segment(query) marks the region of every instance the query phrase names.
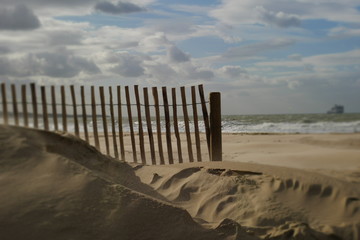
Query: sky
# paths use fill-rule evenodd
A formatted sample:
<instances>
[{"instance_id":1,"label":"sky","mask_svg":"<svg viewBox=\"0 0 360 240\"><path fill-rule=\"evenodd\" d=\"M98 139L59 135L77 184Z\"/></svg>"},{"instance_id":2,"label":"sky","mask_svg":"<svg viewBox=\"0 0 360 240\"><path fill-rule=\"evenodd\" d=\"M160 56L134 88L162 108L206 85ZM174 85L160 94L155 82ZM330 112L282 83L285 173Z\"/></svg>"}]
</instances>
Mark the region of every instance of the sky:
<instances>
[{"instance_id":1,"label":"sky","mask_svg":"<svg viewBox=\"0 0 360 240\"><path fill-rule=\"evenodd\" d=\"M135 0L131 1L65 0L0 0L0 82L20 84L32 82L47 85L73 84L80 85L112 85L167 86L171 87L203 84L206 92L222 92L222 114L324 113L335 104L343 104L346 112L360 112L360 2L356 0L206 0L195 1L183 0Z\"/></svg>"}]
</instances>

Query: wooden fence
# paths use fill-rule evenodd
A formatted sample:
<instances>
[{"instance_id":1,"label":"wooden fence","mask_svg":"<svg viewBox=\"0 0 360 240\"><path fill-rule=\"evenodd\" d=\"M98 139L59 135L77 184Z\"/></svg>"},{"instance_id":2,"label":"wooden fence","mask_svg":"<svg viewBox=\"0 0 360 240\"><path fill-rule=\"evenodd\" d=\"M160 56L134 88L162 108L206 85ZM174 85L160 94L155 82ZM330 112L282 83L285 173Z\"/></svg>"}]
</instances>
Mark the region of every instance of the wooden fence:
<instances>
[{"instance_id":1,"label":"wooden fence","mask_svg":"<svg viewBox=\"0 0 360 240\"><path fill-rule=\"evenodd\" d=\"M130 137L131 147L127 152L131 152L133 161L137 164L139 155L142 164L149 164L147 158L151 159L151 164L165 164L166 154L168 164L173 164L175 159L178 163L184 162L184 152L187 151L187 158L189 162L205 160L203 156L209 156L210 161L222 161L221 130L221 113L220 92L210 93L209 101L206 101L202 84L190 87L191 102L187 103L187 88L180 87L181 104L178 104L177 88L171 88L171 99L165 86L161 88L160 95L157 87L152 87L152 102L149 96L149 88L143 88L142 97L137 85L133 86L134 91L132 95L129 86L116 86L116 97L113 96L113 89L110 85L107 94L103 86L86 88L82 86L78 89L72 85L67 88L63 86L57 87L53 86L47 87L30 84L30 103L27 85L21 85L21 100L17 98L18 90L15 84L10 84L11 100L7 99L7 85L3 82L1 86L3 123L26 127L41 128L48 131L52 130L70 132L83 139L108 155L111 155L126 162L125 137ZM201 105L202 121L199 121L198 112L198 105ZM203 123L203 135L199 129L199 122ZM125 119L128 123L128 132L124 130ZM182 146L181 138L186 138L186 146ZM179 129L180 119L184 129L182 133ZM188 107L192 110L192 122L189 116ZM178 113L178 108L182 108L182 120ZM205 142L206 154L202 148L202 142ZM207 110L207 102L210 106L210 115ZM98 124L98 118L102 119L102 124ZM176 145L176 151L174 151L173 140ZM40 96L36 95L40 87ZM125 94L125 101L123 101L123 90ZM201 141L201 136L205 137L205 141ZM127 114L122 111L126 107ZM105 146L101 146L101 142L105 142ZM99 140L100 135L105 141ZM12 111L7 108L12 105ZM71 123L74 129L69 129ZM195 145L193 149L193 140L195 140ZM194 158L194 149L197 154ZM166 150L162 146L166 144ZM112 147L112 154L109 152ZM130 101L135 98L135 102Z\"/></svg>"}]
</instances>

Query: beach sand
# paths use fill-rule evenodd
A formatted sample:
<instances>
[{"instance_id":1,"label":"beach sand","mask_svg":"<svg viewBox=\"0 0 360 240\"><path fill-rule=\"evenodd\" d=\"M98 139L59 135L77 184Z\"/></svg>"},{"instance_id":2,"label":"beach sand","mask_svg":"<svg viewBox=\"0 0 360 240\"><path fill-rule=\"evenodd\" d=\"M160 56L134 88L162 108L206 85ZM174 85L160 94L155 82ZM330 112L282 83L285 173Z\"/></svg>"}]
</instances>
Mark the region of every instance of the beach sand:
<instances>
[{"instance_id":1,"label":"beach sand","mask_svg":"<svg viewBox=\"0 0 360 240\"><path fill-rule=\"evenodd\" d=\"M102 154L85 142L69 134L60 134L38 130L0 125L0 227L1 239L222 239L341 239L360 240L360 134L261 134L257 135L227 134L223 136L223 162L209 162L203 137L203 162L189 163L186 157L186 145L182 144L185 164L155 166L125 163ZM127 161L132 159L131 146L128 135L125 139Z\"/></svg>"}]
</instances>

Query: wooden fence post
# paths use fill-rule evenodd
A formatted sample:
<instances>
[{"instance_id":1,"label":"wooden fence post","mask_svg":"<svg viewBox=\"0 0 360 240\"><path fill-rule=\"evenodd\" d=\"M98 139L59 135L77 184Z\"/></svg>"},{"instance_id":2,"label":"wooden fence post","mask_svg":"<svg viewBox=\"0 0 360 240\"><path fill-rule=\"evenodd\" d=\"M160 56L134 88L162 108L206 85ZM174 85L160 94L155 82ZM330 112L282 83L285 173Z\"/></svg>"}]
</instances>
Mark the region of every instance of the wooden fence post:
<instances>
[{"instance_id":1,"label":"wooden fence post","mask_svg":"<svg viewBox=\"0 0 360 240\"><path fill-rule=\"evenodd\" d=\"M37 128L38 128L38 117L37 104L36 87L34 83L32 83L30 84L32 99L33 113L34 127Z\"/></svg>"},{"instance_id":2,"label":"wooden fence post","mask_svg":"<svg viewBox=\"0 0 360 240\"><path fill-rule=\"evenodd\" d=\"M168 102L167 91L166 87L162 87L163 101L165 117L166 138L168 155L169 164L173 164L174 163L173 158L172 148L171 139L171 134L169 108Z\"/></svg>"},{"instance_id":3,"label":"wooden fence post","mask_svg":"<svg viewBox=\"0 0 360 240\"><path fill-rule=\"evenodd\" d=\"M142 122L141 107L141 105L139 95L138 85L134 85L134 89L136 105L137 109L138 125L139 140L141 159L143 164L145 165L146 163L146 158L144 144L144 138Z\"/></svg>"},{"instance_id":4,"label":"wooden fence post","mask_svg":"<svg viewBox=\"0 0 360 240\"><path fill-rule=\"evenodd\" d=\"M16 86L15 84L11 84L12 95L13 107L13 113L16 127L17 126L19 125L19 119L17 98L16 91Z\"/></svg>"},{"instance_id":5,"label":"wooden fence post","mask_svg":"<svg viewBox=\"0 0 360 240\"><path fill-rule=\"evenodd\" d=\"M51 86L51 91L52 107L52 113L54 125L55 132L56 131L58 130L58 119L57 112L56 99L55 86Z\"/></svg>"},{"instance_id":6,"label":"wooden fence post","mask_svg":"<svg viewBox=\"0 0 360 240\"><path fill-rule=\"evenodd\" d=\"M181 141L180 136L178 124L177 108L176 93L176 88L172 88L172 100L173 110L173 114L174 130L177 143L178 157L178 162L181 163L183 162L181 145Z\"/></svg>"},{"instance_id":7,"label":"wooden fence post","mask_svg":"<svg viewBox=\"0 0 360 240\"><path fill-rule=\"evenodd\" d=\"M22 105L24 121L24 126L28 127L28 115L27 106L26 89L26 85L22 85L21 87L22 101Z\"/></svg>"},{"instance_id":8,"label":"wooden fence post","mask_svg":"<svg viewBox=\"0 0 360 240\"><path fill-rule=\"evenodd\" d=\"M117 90L118 114L118 120L119 138L119 144L121 155L121 160L125 161L125 153L124 144L123 135L122 118L122 109L121 92L121 87L119 86L117 86Z\"/></svg>"},{"instance_id":9,"label":"wooden fence post","mask_svg":"<svg viewBox=\"0 0 360 240\"><path fill-rule=\"evenodd\" d=\"M106 150L107 155L110 155L110 151L108 135L107 120L106 115L105 100L104 91L104 87L99 87L100 97L101 103L101 107L103 123L103 127L105 140Z\"/></svg>"},{"instance_id":10,"label":"wooden fence post","mask_svg":"<svg viewBox=\"0 0 360 240\"><path fill-rule=\"evenodd\" d=\"M112 134L113 142L114 154L115 158L117 158L118 160L119 157L117 145L117 139L116 141L117 136L116 136L115 119L113 105L112 87L110 85L109 87L109 91L110 109L111 120Z\"/></svg>"},{"instance_id":11,"label":"wooden fence post","mask_svg":"<svg viewBox=\"0 0 360 240\"><path fill-rule=\"evenodd\" d=\"M187 108L186 97L185 87L181 87L180 90L181 90L181 94L183 111L183 116L184 120L185 128L187 143L188 151L189 161L192 162L194 161L192 147L191 135L190 134L189 120Z\"/></svg>"},{"instance_id":12,"label":"wooden fence post","mask_svg":"<svg viewBox=\"0 0 360 240\"><path fill-rule=\"evenodd\" d=\"M158 92L157 87L152 87L152 91L154 102L155 111L156 121L157 137L159 154L160 160L160 164L163 165L165 164L164 160L162 142L161 130L160 119L159 100L158 96Z\"/></svg>"},{"instance_id":13,"label":"wooden fence post","mask_svg":"<svg viewBox=\"0 0 360 240\"><path fill-rule=\"evenodd\" d=\"M143 88L143 92L145 109L145 114L147 126L149 142L150 145L151 159L153 165L156 165L156 158L155 151L153 134L151 120L149 104L148 90L147 88Z\"/></svg>"},{"instance_id":14,"label":"wooden fence post","mask_svg":"<svg viewBox=\"0 0 360 240\"><path fill-rule=\"evenodd\" d=\"M95 90L94 86L91 86L91 100L92 112L92 116L93 130L95 146L99 151L101 150L100 148L98 132L97 123L96 103L95 96Z\"/></svg>"},{"instance_id":15,"label":"wooden fence post","mask_svg":"<svg viewBox=\"0 0 360 240\"><path fill-rule=\"evenodd\" d=\"M44 128L47 132L49 129L48 115L47 108L46 94L46 90L45 86L41 86L41 90L42 106L42 110L43 118Z\"/></svg>"},{"instance_id":16,"label":"wooden fence post","mask_svg":"<svg viewBox=\"0 0 360 240\"><path fill-rule=\"evenodd\" d=\"M81 94L82 112L83 126L85 137L86 142L90 143L89 140L88 130L87 123L87 119L86 106L85 91L84 86L81 86L80 88Z\"/></svg>"},{"instance_id":17,"label":"wooden fence post","mask_svg":"<svg viewBox=\"0 0 360 240\"><path fill-rule=\"evenodd\" d=\"M76 97L74 87L74 85L71 85L70 87L72 99L73 106L73 110L75 130L75 134L78 138L80 136L79 129L78 119L77 112L77 108Z\"/></svg>"},{"instance_id":18,"label":"wooden fence post","mask_svg":"<svg viewBox=\"0 0 360 240\"><path fill-rule=\"evenodd\" d=\"M206 105L204 92L203 87L203 85L198 85L198 89L200 97L202 109L204 125L205 125L206 138L207 142L208 152L210 155L210 131L209 120L208 113Z\"/></svg>"},{"instance_id":19,"label":"wooden fence post","mask_svg":"<svg viewBox=\"0 0 360 240\"><path fill-rule=\"evenodd\" d=\"M221 121L221 96L220 92L213 92L211 93L210 94L210 160L213 161L222 161L222 142Z\"/></svg>"},{"instance_id":20,"label":"wooden fence post","mask_svg":"<svg viewBox=\"0 0 360 240\"><path fill-rule=\"evenodd\" d=\"M193 113L194 131L195 135L195 139L197 154L197 161L200 162L202 161L201 150L200 139L198 121L198 115L197 110L196 95L195 86L192 86L191 89L192 101Z\"/></svg>"},{"instance_id":21,"label":"wooden fence post","mask_svg":"<svg viewBox=\"0 0 360 240\"><path fill-rule=\"evenodd\" d=\"M8 124L8 117L7 104L6 91L6 87L5 83L2 83L1 86L2 97L3 111L4 124Z\"/></svg>"},{"instance_id":22,"label":"wooden fence post","mask_svg":"<svg viewBox=\"0 0 360 240\"><path fill-rule=\"evenodd\" d=\"M61 95L62 111L62 119L63 131L66 132L67 132L67 115L66 102L65 87L63 86L61 86Z\"/></svg>"},{"instance_id":23,"label":"wooden fence post","mask_svg":"<svg viewBox=\"0 0 360 240\"><path fill-rule=\"evenodd\" d=\"M127 86L125 86L125 90L126 100L128 115L128 119L130 130L130 134L132 146L133 159L136 164L137 162L137 158L136 145L134 133L133 124L132 114L131 107L131 102L130 98L129 87Z\"/></svg>"}]
</instances>

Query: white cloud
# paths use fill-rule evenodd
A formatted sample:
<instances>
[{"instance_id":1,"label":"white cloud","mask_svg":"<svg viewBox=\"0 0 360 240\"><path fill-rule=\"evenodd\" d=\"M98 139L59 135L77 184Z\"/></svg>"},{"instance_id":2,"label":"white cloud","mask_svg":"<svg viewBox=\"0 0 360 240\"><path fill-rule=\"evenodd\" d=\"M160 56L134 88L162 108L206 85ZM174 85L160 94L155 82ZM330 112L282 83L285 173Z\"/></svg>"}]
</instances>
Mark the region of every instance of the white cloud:
<instances>
[{"instance_id":1,"label":"white cloud","mask_svg":"<svg viewBox=\"0 0 360 240\"><path fill-rule=\"evenodd\" d=\"M336 27L331 29L330 30L328 34L328 35L332 37L355 37L360 36L360 28L354 28L340 27Z\"/></svg>"},{"instance_id":2,"label":"white cloud","mask_svg":"<svg viewBox=\"0 0 360 240\"><path fill-rule=\"evenodd\" d=\"M279 27L286 27L299 26L301 20L310 19L323 19L331 21L346 22L358 23L360 20L360 16L357 10L359 3L353 0L335 1L328 1L316 0L312 1L308 0L294 0L290 1L276 0L269 1L265 0L244 0L240 1L234 0L222 0L220 5L216 8L209 12L209 15L224 23L232 25L247 24L258 24L275 25Z\"/></svg>"},{"instance_id":3,"label":"white cloud","mask_svg":"<svg viewBox=\"0 0 360 240\"><path fill-rule=\"evenodd\" d=\"M295 41L291 39L273 39L273 40L255 43L253 44L244 45L239 47L234 47L227 50L222 56L222 57L226 59L231 58L235 58L239 59L253 57L261 55L262 53L276 49L283 48L291 45L295 43Z\"/></svg>"}]
</instances>

